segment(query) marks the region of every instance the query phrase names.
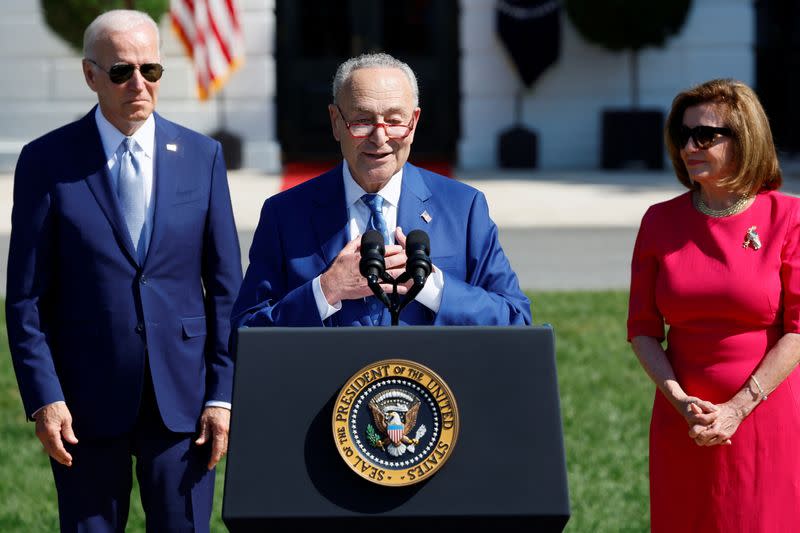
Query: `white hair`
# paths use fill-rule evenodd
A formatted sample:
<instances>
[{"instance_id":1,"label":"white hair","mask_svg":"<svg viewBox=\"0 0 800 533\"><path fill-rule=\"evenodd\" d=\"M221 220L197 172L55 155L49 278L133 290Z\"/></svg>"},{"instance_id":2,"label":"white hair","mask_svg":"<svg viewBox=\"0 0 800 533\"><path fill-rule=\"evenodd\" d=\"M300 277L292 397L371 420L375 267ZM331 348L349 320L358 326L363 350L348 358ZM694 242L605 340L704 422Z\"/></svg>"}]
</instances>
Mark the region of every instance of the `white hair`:
<instances>
[{"instance_id":1,"label":"white hair","mask_svg":"<svg viewBox=\"0 0 800 533\"><path fill-rule=\"evenodd\" d=\"M419 90L416 76L412 69L406 63L401 61L386 53L370 53L351 58L339 65L333 80L332 89L334 103L338 103L337 99L339 93L342 88L348 81L354 71L366 68L393 68L401 70L407 77L412 90L414 107L418 107L419 99Z\"/></svg>"},{"instance_id":2,"label":"white hair","mask_svg":"<svg viewBox=\"0 0 800 533\"><path fill-rule=\"evenodd\" d=\"M111 34L118 32L125 32L144 24L149 25L155 33L157 47L160 41L159 28L155 21L146 13L138 11L117 9L104 12L93 20L86 29L84 33L83 44L83 53L85 58L90 58L92 52L96 43Z\"/></svg>"}]
</instances>

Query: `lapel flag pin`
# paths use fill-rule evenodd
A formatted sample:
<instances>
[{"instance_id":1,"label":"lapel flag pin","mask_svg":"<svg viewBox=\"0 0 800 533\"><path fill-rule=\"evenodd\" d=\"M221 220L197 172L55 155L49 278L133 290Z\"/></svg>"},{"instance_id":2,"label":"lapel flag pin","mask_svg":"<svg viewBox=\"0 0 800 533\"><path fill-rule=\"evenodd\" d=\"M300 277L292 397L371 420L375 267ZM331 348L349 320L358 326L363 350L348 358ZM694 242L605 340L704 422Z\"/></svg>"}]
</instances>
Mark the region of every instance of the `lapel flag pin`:
<instances>
[{"instance_id":1,"label":"lapel flag pin","mask_svg":"<svg viewBox=\"0 0 800 533\"><path fill-rule=\"evenodd\" d=\"M426 210L422 212L420 216L426 223L430 223L432 219L432 217Z\"/></svg>"},{"instance_id":2,"label":"lapel flag pin","mask_svg":"<svg viewBox=\"0 0 800 533\"><path fill-rule=\"evenodd\" d=\"M177 145L172 143L168 143L167 145L166 143L166 149L169 151L176 152L177 150Z\"/></svg>"}]
</instances>

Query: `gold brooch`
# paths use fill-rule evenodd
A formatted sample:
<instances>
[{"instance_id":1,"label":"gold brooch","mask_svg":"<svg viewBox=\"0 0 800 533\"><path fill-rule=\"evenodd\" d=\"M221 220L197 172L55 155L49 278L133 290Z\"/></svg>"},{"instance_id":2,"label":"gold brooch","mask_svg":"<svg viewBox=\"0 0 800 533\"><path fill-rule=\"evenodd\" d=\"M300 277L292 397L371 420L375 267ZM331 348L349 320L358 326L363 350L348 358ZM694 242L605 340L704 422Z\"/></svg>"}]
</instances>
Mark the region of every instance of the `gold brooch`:
<instances>
[{"instance_id":1,"label":"gold brooch","mask_svg":"<svg viewBox=\"0 0 800 533\"><path fill-rule=\"evenodd\" d=\"M751 226L746 232L744 241L742 245L743 249L744 248L752 247L754 251L760 249L762 245L760 238L756 230L756 226Z\"/></svg>"}]
</instances>

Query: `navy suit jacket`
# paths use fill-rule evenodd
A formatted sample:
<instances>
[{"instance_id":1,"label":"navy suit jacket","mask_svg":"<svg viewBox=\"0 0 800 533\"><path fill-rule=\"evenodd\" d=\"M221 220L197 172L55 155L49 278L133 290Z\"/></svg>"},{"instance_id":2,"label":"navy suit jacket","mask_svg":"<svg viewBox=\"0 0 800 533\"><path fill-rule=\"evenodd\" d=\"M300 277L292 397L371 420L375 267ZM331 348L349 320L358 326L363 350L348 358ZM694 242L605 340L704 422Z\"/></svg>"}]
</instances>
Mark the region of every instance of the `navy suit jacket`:
<instances>
[{"instance_id":1,"label":"navy suit jacket","mask_svg":"<svg viewBox=\"0 0 800 533\"><path fill-rule=\"evenodd\" d=\"M111 184L93 110L82 119L49 133L24 147L16 167L8 271L6 313L10 348L26 415L51 402L66 400L78 437L113 436L129 431L135 425L142 389L147 351L157 403L166 427L175 432L193 432L206 400L231 401L233 362L228 350L231 307L241 280L240 254L221 146L212 140L155 115L154 194L155 205L152 237L143 264L138 264L131 239Z\"/></svg>"},{"instance_id":2,"label":"navy suit jacket","mask_svg":"<svg viewBox=\"0 0 800 533\"><path fill-rule=\"evenodd\" d=\"M265 200L250 252L250 264L233 311L233 326L364 326L373 324L372 314L383 306L373 295L364 299L343 301L341 310L322 322L313 295L312 280L328 268L349 239L348 219L341 164L327 173ZM504 325L531 324L530 302L519 287L518 280L499 244L497 228L490 218L485 196L474 188L406 163L404 167L397 221L406 234L417 228L429 233L432 263L444 273L444 287L439 311L435 314L414 300L400 315L400 323L411 325ZM385 309L381 314L380 325L390 325L390 315ZM421 215L426 211L431 221L427 223Z\"/></svg>"}]
</instances>

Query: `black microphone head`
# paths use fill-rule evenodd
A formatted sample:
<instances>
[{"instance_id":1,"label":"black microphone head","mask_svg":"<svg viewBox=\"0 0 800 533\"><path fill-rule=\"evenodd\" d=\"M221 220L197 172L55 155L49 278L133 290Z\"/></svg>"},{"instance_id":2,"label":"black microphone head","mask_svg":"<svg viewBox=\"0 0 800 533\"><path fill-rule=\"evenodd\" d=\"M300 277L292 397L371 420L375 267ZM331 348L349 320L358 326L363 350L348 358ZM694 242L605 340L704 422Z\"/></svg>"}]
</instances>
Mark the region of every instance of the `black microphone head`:
<instances>
[{"instance_id":1,"label":"black microphone head","mask_svg":"<svg viewBox=\"0 0 800 533\"><path fill-rule=\"evenodd\" d=\"M429 236L423 230L412 230L408 235L406 239L406 252L407 258L406 267L406 271L416 283L424 283L425 278L429 275L432 269L431 261L429 256L430 252L430 245Z\"/></svg>"},{"instance_id":2,"label":"black microphone head","mask_svg":"<svg viewBox=\"0 0 800 533\"><path fill-rule=\"evenodd\" d=\"M360 247L362 257L364 256L365 250L369 252L376 249L381 256L385 255L384 239L381 233L375 230L368 230L362 235Z\"/></svg>"},{"instance_id":3,"label":"black microphone head","mask_svg":"<svg viewBox=\"0 0 800 533\"><path fill-rule=\"evenodd\" d=\"M362 275L367 278L373 277L375 282L385 270L385 263L384 258L385 250L383 236L377 230L368 230L362 237L360 247L361 259L359 263L359 270Z\"/></svg>"},{"instance_id":4,"label":"black microphone head","mask_svg":"<svg viewBox=\"0 0 800 533\"><path fill-rule=\"evenodd\" d=\"M406 240L406 250L418 250L421 248L426 256L430 256L430 240L428 234L422 230L416 229L408 233Z\"/></svg>"}]
</instances>

